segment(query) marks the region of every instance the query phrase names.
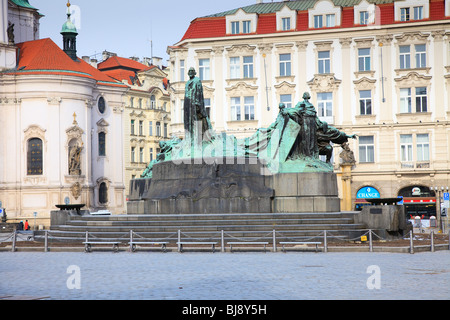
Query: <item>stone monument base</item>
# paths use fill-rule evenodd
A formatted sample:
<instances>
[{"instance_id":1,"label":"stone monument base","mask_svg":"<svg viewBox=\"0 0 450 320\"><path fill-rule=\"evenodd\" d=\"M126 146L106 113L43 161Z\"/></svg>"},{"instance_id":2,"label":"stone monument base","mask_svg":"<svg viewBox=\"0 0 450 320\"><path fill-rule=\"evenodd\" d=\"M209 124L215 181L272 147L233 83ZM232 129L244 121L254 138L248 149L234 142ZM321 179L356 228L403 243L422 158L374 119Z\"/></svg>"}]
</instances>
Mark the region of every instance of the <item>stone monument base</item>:
<instances>
[{"instance_id":1,"label":"stone monument base","mask_svg":"<svg viewBox=\"0 0 450 320\"><path fill-rule=\"evenodd\" d=\"M241 213L313 213L340 212L340 200L338 196L337 179L335 174L331 172L289 173L272 174L267 169L257 158L211 158L201 160L195 159L188 163L175 163L171 161L156 164L153 169L153 177L149 179L136 179L131 181L129 200L127 204L127 214L174 214Z\"/></svg>"}]
</instances>

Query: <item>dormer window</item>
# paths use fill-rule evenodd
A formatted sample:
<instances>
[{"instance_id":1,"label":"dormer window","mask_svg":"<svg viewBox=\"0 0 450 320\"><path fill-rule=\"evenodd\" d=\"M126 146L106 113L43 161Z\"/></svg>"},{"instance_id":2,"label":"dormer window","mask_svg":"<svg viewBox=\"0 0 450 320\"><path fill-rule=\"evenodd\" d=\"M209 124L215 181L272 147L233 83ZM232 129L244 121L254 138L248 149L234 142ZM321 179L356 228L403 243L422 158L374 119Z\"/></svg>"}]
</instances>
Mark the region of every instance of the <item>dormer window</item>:
<instances>
[{"instance_id":1,"label":"dormer window","mask_svg":"<svg viewBox=\"0 0 450 320\"><path fill-rule=\"evenodd\" d=\"M421 20L429 18L429 0L406 0L402 1L394 1L395 15L395 21L400 21L405 22L415 20Z\"/></svg>"},{"instance_id":2,"label":"dormer window","mask_svg":"<svg viewBox=\"0 0 450 320\"><path fill-rule=\"evenodd\" d=\"M297 16L297 11L295 10L291 10L286 4L285 6L277 12L276 11L277 27L277 31L289 31L295 29Z\"/></svg>"},{"instance_id":3,"label":"dormer window","mask_svg":"<svg viewBox=\"0 0 450 320\"><path fill-rule=\"evenodd\" d=\"M247 34L256 32L257 18L257 14L248 14L244 12L241 8L233 15L226 15L227 25L227 34L235 35L242 34Z\"/></svg>"},{"instance_id":4,"label":"dormer window","mask_svg":"<svg viewBox=\"0 0 450 320\"><path fill-rule=\"evenodd\" d=\"M330 28L335 27L340 25L341 15L341 6L335 6L333 2L329 0L319 0L313 8L309 10L309 27L317 29L327 27L325 28Z\"/></svg>"}]
</instances>

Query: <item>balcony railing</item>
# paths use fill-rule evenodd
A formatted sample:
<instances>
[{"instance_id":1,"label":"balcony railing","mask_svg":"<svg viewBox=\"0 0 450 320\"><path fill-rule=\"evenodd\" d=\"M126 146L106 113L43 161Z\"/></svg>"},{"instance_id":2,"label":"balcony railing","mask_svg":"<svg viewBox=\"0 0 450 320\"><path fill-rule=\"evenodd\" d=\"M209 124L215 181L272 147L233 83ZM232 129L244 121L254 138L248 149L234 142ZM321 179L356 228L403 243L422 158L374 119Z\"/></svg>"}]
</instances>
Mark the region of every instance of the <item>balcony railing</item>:
<instances>
[{"instance_id":1,"label":"balcony railing","mask_svg":"<svg viewBox=\"0 0 450 320\"><path fill-rule=\"evenodd\" d=\"M430 161L420 161L416 162L401 162L400 165L401 169L427 169L431 168L431 164Z\"/></svg>"}]
</instances>

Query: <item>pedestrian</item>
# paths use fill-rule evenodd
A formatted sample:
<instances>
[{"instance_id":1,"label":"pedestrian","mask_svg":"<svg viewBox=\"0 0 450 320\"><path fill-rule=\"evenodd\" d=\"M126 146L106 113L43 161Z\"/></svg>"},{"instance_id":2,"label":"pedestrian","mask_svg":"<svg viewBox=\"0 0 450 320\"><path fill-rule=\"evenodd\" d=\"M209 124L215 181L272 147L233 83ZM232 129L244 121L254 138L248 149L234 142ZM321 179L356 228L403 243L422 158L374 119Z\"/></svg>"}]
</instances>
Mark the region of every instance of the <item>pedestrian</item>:
<instances>
[{"instance_id":1,"label":"pedestrian","mask_svg":"<svg viewBox=\"0 0 450 320\"><path fill-rule=\"evenodd\" d=\"M28 221L27 219L24 225L24 230L26 231L30 230L30 227Z\"/></svg>"},{"instance_id":2,"label":"pedestrian","mask_svg":"<svg viewBox=\"0 0 450 320\"><path fill-rule=\"evenodd\" d=\"M23 231L24 226L23 221L20 221L17 228L18 231Z\"/></svg>"}]
</instances>

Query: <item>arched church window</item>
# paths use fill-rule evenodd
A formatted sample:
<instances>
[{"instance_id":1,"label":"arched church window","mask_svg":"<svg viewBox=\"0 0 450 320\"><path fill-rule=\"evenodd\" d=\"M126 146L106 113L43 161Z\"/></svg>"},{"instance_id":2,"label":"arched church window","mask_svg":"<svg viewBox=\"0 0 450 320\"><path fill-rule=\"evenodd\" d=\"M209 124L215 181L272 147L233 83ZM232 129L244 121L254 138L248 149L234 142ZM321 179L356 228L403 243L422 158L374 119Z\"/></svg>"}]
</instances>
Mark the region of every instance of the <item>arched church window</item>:
<instances>
[{"instance_id":1,"label":"arched church window","mask_svg":"<svg viewBox=\"0 0 450 320\"><path fill-rule=\"evenodd\" d=\"M27 153L27 175L43 175L43 144L41 139L37 138L33 138L28 140Z\"/></svg>"},{"instance_id":2,"label":"arched church window","mask_svg":"<svg viewBox=\"0 0 450 320\"><path fill-rule=\"evenodd\" d=\"M100 184L99 189L99 203L102 204L107 204L108 200L108 191L107 186L105 182L104 182Z\"/></svg>"},{"instance_id":3,"label":"arched church window","mask_svg":"<svg viewBox=\"0 0 450 320\"><path fill-rule=\"evenodd\" d=\"M99 151L99 156L106 156L106 134L103 132L99 132L98 135Z\"/></svg>"}]
</instances>

